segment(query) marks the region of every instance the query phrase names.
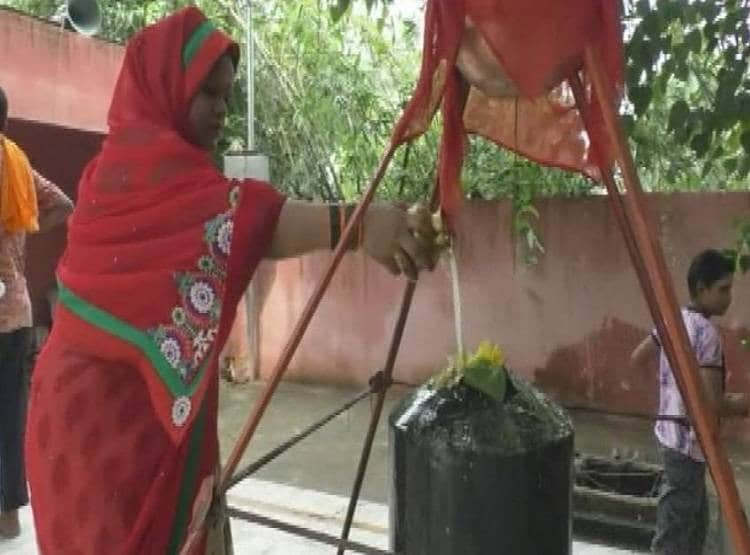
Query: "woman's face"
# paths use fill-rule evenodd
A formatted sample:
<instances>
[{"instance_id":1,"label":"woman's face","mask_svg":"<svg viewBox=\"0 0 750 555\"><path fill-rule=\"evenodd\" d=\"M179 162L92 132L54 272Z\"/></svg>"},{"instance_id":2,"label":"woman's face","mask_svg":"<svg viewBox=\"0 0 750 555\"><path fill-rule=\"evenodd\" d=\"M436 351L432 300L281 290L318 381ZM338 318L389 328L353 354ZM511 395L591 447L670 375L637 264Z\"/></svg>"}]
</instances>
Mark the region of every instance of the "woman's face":
<instances>
[{"instance_id":1,"label":"woman's face","mask_svg":"<svg viewBox=\"0 0 750 555\"><path fill-rule=\"evenodd\" d=\"M190 140L198 146L206 150L211 150L215 148L223 127L227 113L227 106L234 80L235 74L234 64L228 55L223 55L216 63L191 101L189 114Z\"/></svg>"}]
</instances>

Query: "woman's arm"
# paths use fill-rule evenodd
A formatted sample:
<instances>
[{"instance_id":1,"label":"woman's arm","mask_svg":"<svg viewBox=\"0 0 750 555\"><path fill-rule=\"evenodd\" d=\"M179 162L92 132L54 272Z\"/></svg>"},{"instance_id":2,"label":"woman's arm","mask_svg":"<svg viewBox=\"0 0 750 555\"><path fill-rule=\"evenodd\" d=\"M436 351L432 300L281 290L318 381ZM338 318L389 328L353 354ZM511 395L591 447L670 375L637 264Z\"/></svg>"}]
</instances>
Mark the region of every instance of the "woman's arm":
<instances>
[{"instance_id":1,"label":"woman's arm","mask_svg":"<svg viewBox=\"0 0 750 555\"><path fill-rule=\"evenodd\" d=\"M327 204L305 202L288 199L282 207L267 258L280 259L293 257L317 250L329 248L330 243L329 224L329 210Z\"/></svg>"},{"instance_id":2,"label":"woman's arm","mask_svg":"<svg viewBox=\"0 0 750 555\"><path fill-rule=\"evenodd\" d=\"M368 208L363 220L361 248L371 257L396 275L402 273L415 280L420 270L433 268L437 258L438 250L435 244L435 233L429 212L423 206L406 211L386 203L375 203ZM287 200L282 208L269 253L267 258L278 259L293 257L317 250L331 249L331 212L329 204Z\"/></svg>"}]
</instances>

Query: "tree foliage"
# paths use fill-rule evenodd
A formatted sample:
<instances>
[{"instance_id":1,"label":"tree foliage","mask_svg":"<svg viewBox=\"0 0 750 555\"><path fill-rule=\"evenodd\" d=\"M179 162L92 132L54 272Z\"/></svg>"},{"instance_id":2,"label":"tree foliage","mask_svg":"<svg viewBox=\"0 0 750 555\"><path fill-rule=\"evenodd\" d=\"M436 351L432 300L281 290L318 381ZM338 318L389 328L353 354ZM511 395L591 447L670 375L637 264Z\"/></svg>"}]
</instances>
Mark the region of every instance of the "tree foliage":
<instances>
[{"instance_id":1,"label":"tree foliage","mask_svg":"<svg viewBox=\"0 0 750 555\"><path fill-rule=\"evenodd\" d=\"M750 0L713 0L686 2L682 0L627 0L626 7L629 39L626 46L628 94L633 111L627 121L636 150L638 162L655 189L721 189L746 188L750 164L750 73L747 68L750 57Z\"/></svg>"}]
</instances>

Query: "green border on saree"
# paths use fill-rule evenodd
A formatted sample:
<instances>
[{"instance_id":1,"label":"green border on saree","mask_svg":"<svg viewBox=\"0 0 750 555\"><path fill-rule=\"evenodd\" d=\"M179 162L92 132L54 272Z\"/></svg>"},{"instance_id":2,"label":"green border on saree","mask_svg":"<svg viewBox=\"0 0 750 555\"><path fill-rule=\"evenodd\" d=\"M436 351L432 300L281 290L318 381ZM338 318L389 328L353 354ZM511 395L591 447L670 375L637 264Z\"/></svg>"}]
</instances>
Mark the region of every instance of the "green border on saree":
<instances>
[{"instance_id":1,"label":"green border on saree","mask_svg":"<svg viewBox=\"0 0 750 555\"><path fill-rule=\"evenodd\" d=\"M167 555L177 555L179 550L185 541L192 509L191 499L195 496L199 468L201 449L203 441L205 424L205 403L195 420L193 428L190 434L187 457L181 483L173 526L167 551Z\"/></svg>"},{"instance_id":2,"label":"green border on saree","mask_svg":"<svg viewBox=\"0 0 750 555\"><path fill-rule=\"evenodd\" d=\"M191 397L200 383L204 372L211 357L207 356L191 383L187 386L181 379L177 372L162 354L157 345L149 335L111 314L80 298L66 287L58 280L59 295L58 299L66 308L86 322L138 348L151 363L164 384L174 397Z\"/></svg>"}]
</instances>

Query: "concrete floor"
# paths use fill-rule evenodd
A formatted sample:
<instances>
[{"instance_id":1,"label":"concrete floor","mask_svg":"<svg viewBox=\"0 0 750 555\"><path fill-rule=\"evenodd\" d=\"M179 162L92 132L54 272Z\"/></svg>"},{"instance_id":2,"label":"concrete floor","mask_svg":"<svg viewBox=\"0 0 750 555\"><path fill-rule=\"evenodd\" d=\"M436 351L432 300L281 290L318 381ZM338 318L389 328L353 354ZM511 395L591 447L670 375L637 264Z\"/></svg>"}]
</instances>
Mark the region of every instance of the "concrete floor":
<instances>
[{"instance_id":1,"label":"concrete floor","mask_svg":"<svg viewBox=\"0 0 750 555\"><path fill-rule=\"evenodd\" d=\"M271 517L338 535L346 507L372 406L370 400L366 399L229 491L229 504ZM358 391L347 389L284 383L276 393L243 460L242 467L353 397ZM601 415L575 413L577 450L592 454L610 454L615 448L624 456L636 455L643 460L656 461L656 453L650 423ZM382 549L388 548L388 456L386 426L381 424L377 432L351 538ZM234 520L233 531L237 555L314 555L335 552L333 548L268 528ZM262 390L262 384L235 386L222 384L220 431L224 459L228 455L255 400ZM31 524L30 511L22 511L24 534L17 540L0 543L0 555L37 555ZM750 454L746 446L730 446L740 491L746 504L750 504ZM593 545L579 540L574 543L573 555L620 555L633 552L614 546ZM408 390L393 388L389 394L384 416L388 414L395 403ZM711 555L724 553L718 546L715 529L707 552Z\"/></svg>"},{"instance_id":2,"label":"concrete floor","mask_svg":"<svg viewBox=\"0 0 750 555\"><path fill-rule=\"evenodd\" d=\"M349 495L367 426L375 398L372 402L365 399L255 474L256 478L319 490L340 495ZM359 390L290 383L283 383L275 394L263 419L245 454L242 465L254 460L357 394ZM610 455L617 450L623 457L634 457L647 462L659 462L651 423L645 420L574 411L572 415L575 423L576 451L594 455ZM223 458L227 457L256 399L262 390L262 384L238 385L222 384L220 430ZM361 498L387 504L389 487L387 480L388 456L385 419L395 405L409 390L395 386L389 391L382 419L375 438L369 467ZM750 445L730 444L728 448L743 501L750 507Z\"/></svg>"},{"instance_id":3,"label":"concrete floor","mask_svg":"<svg viewBox=\"0 0 750 555\"><path fill-rule=\"evenodd\" d=\"M255 479L249 479L234 487L228 496L230 506L252 511L263 516L333 535L338 536L347 505L348 498L307 489ZM336 552L336 547L311 541L271 528L233 519L232 524L233 546L236 555L330 555ZM382 550L388 550L388 509L386 505L364 501L359 503L350 535L351 540ZM23 533L20 538L0 543L0 555L38 555L33 535L33 524L28 506L21 513ZM572 555L628 555L634 552L580 541L574 541Z\"/></svg>"}]
</instances>

